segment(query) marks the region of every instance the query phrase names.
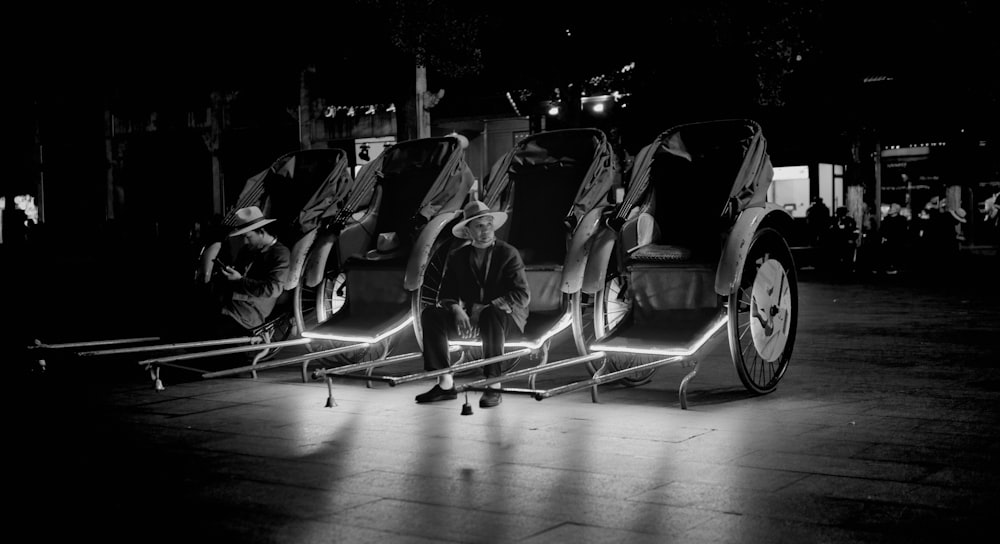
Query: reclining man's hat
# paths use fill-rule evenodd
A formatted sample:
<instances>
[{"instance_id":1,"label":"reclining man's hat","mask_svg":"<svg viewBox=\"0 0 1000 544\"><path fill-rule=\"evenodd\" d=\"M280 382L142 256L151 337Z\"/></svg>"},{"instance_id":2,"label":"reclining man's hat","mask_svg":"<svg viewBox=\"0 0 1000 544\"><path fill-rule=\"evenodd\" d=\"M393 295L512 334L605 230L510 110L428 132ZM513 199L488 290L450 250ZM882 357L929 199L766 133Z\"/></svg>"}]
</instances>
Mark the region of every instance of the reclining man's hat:
<instances>
[{"instance_id":1,"label":"reclining man's hat","mask_svg":"<svg viewBox=\"0 0 1000 544\"><path fill-rule=\"evenodd\" d=\"M249 207L240 209L236 213L236 219L237 223L234 227L234 231L229 234L230 237L238 236L256 229L276 220L265 218L260 209L256 206Z\"/></svg>"},{"instance_id":2,"label":"reclining man's hat","mask_svg":"<svg viewBox=\"0 0 1000 544\"><path fill-rule=\"evenodd\" d=\"M499 228L507 221L507 213L498 211L491 211L489 207L484 203L477 200L473 200L463 208L463 219L452 228L453 235L459 238L468 238L466 229L469 222L480 217L491 216L494 218L494 228Z\"/></svg>"},{"instance_id":3,"label":"reclining man's hat","mask_svg":"<svg viewBox=\"0 0 1000 544\"><path fill-rule=\"evenodd\" d=\"M376 248L369 251L365 254L365 258L369 260L380 260L393 258L401 254L402 250L398 234L395 232L383 232L378 235L376 244Z\"/></svg>"}]
</instances>

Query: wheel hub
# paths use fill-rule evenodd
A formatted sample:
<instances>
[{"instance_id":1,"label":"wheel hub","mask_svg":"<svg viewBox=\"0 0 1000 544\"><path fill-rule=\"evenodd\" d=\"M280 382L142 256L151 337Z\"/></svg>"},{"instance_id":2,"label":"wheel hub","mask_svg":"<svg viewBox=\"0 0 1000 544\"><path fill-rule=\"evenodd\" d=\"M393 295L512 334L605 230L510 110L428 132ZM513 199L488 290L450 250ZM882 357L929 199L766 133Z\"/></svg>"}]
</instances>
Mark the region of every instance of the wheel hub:
<instances>
[{"instance_id":1,"label":"wheel hub","mask_svg":"<svg viewBox=\"0 0 1000 544\"><path fill-rule=\"evenodd\" d=\"M788 326L791 309L790 287L784 267L776 259L767 259L759 266L751 292L750 324L751 334L756 350L766 362L776 361L783 353L788 337Z\"/></svg>"}]
</instances>

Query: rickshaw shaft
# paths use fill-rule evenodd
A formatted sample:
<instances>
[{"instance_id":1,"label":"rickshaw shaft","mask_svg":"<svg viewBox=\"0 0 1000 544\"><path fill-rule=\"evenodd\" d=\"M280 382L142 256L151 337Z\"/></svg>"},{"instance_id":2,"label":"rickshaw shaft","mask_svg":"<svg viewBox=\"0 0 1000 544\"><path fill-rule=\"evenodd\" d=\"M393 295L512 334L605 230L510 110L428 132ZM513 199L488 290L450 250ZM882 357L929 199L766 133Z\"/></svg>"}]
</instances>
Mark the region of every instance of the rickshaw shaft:
<instances>
[{"instance_id":1,"label":"rickshaw shaft","mask_svg":"<svg viewBox=\"0 0 1000 544\"><path fill-rule=\"evenodd\" d=\"M533 350L529 348L518 350L491 358L476 360L456 365L449 368L430 371L398 377L392 377L385 379L393 386L403 383L441 376L446 374L460 372L465 370L477 368L530 354Z\"/></svg>"},{"instance_id":2,"label":"rickshaw shaft","mask_svg":"<svg viewBox=\"0 0 1000 544\"><path fill-rule=\"evenodd\" d=\"M545 372L592 361L603 357L607 354L599 351L586 355L552 363L548 363L537 367L530 368L514 371L499 377L479 380L465 384L455 386L459 392L487 386L522 377Z\"/></svg>"},{"instance_id":3,"label":"rickshaw shaft","mask_svg":"<svg viewBox=\"0 0 1000 544\"><path fill-rule=\"evenodd\" d=\"M689 357L681 356L672 356L667 358L642 364L632 367L597 376L587 380L572 383L546 390L541 391L535 394L535 398L540 401L544 399L561 394L580 390L610 382L635 372L684 361Z\"/></svg>"},{"instance_id":4,"label":"rickshaw shaft","mask_svg":"<svg viewBox=\"0 0 1000 544\"><path fill-rule=\"evenodd\" d=\"M219 371L206 373L201 376L204 378L214 378L261 370L265 370L298 363L337 354L350 352L365 348L371 344L364 343L356 344L313 353L288 359L278 360Z\"/></svg>"}]
</instances>

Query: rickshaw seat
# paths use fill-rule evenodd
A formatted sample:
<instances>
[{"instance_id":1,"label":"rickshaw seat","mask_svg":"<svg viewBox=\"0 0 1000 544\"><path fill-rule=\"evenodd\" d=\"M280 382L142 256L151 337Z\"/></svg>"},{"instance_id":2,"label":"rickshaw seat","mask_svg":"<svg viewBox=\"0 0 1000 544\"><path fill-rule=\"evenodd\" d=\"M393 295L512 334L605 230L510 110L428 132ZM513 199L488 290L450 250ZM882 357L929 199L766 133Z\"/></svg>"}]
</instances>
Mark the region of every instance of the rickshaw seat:
<instances>
[{"instance_id":1,"label":"rickshaw seat","mask_svg":"<svg viewBox=\"0 0 1000 544\"><path fill-rule=\"evenodd\" d=\"M727 157L702 154L689 159L666 153L661 153L651 167L650 180L655 201L653 214L661 234L658 244L683 248L690 252L689 258L701 261L717 261L722 247L720 218L729 196L731 176L734 166ZM663 263L660 251L655 251L653 257L642 258ZM740 162L735 162L735 169L739 167ZM732 158L742 160L742 156Z\"/></svg>"},{"instance_id":2,"label":"rickshaw seat","mask_svg":"<svg viewBox=\"0 0 1000 544\"><path fill-rule=\"evenodd\" d=\"M562 263L566 256L567 228L564 222L567 210L572 206L582 178L589 165L572 161L565 164L572 167L556 168L548 164L516 164L511 167L511 178L516 184L513 195L513 211L507 229L506 240L520 251L526 265L546 263Z\"/></svg>"},{"instance_id":3,"label":"rickshaw seat","mask_svg":"<svg viewBox=\"0 0 1000 544\"><path fill-rule=\"evenodd\" d=\"M685 247L673 245L668 245L646 244L630 254L629 258L631 262L654 263L684 263L690 261L692 254L691 250Z\"/></svg>"}]
</instances>

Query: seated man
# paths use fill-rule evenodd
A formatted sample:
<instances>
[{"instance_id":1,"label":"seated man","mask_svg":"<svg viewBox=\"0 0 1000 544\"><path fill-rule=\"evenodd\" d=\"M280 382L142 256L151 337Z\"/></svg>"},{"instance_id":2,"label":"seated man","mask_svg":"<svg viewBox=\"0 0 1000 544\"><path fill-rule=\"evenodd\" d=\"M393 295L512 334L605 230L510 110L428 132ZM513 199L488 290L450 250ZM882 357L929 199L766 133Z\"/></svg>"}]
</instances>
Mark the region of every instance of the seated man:
<instances>
[{"instance_id":1,"label":"seated man","mask_svg":"<svg viewBox=\"0 0 1000 544\"><path fill-rule=\"evenodd\" d=\"M273 310L289 270L290 252L286 246L279 242L268 226L275 219L266 219L258 207L253 206L236 211L237 224L228 237L244 236L244 243L231 266L217 263L218 276L212 282L212 307L205 311L201 335L213 338L229 338L249 335L251 330L263 324Z\"/></svg>"},{"instance_id":2,"label":"seated man","mask_svg":"<svg viewBox=\"0 0 1000 544\"><path fill-rule=\"evenodd\" d=\"M530 295L524 265L519 253L513 246L495 238L495 231L508 219L504 212L493 212L482 202L472 201L463 209L463 220L453 227L453 235L471 241L449 255L442 282L438 306L425 309L422 314L425 370L449 369L448 336L456 334L462 338L482 337L484 359L503 354L505 341L512 325L522 331L527 320ZM451 374L445 374L431 390L416 397L416 402L425 403L458 398ZM481 396L479 406L485 408L501 404L501 394L497 383ZM499 377L500 363L483 366L486 378Z\"/></svg>"}]
</instances>

